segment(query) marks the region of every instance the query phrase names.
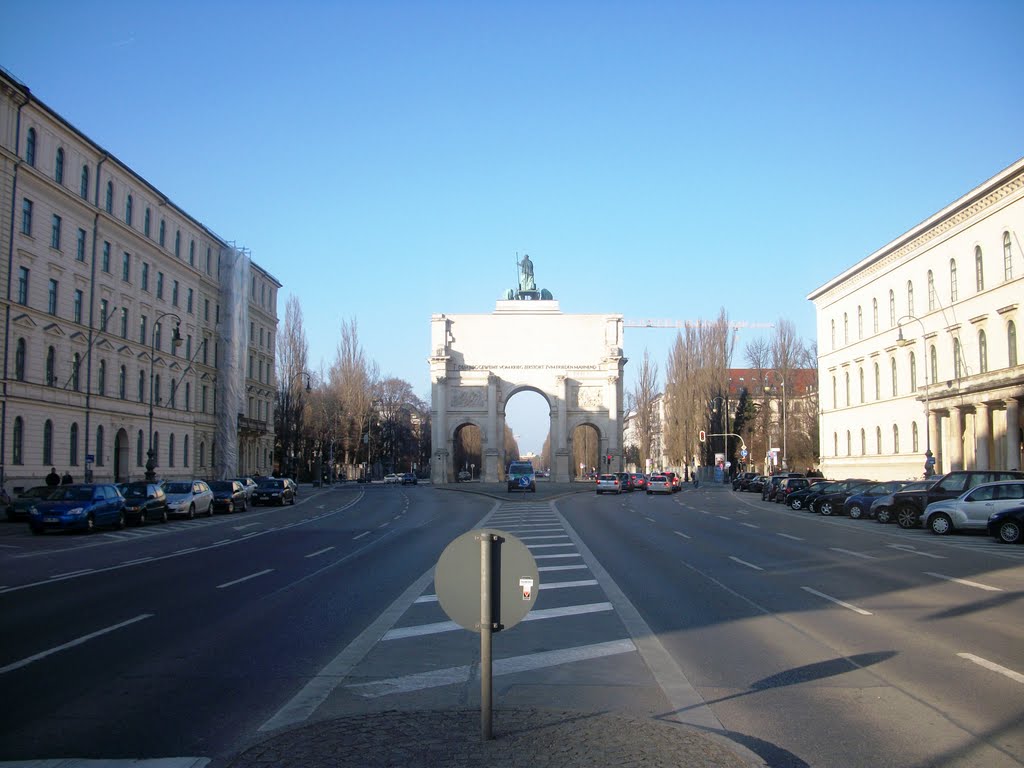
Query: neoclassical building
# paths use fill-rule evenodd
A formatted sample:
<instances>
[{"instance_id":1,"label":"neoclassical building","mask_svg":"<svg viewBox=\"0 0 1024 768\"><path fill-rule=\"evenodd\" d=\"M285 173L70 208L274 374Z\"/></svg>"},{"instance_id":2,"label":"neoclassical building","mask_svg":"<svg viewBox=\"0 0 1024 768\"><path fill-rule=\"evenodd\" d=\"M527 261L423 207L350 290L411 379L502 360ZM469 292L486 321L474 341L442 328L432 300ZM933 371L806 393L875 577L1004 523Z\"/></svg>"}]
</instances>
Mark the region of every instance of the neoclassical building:
<instances>
[{"instance_id":1,"label":"neoclassical building","mask_svg":"<svg viewBox=\"0 0 1024 768\"><path fill-rule=\"evenodd\" d=\"M864 476L882 480L921 477L930 449L936 474L958 469L1020 469L1022 441L1021 402L1024 397L1024 374L1018 337L1024 293L1024 263L1021 240L1024 229L1024 160L1019 161L809 294L816 307L819 356L821 466L827 477Z\"/></svg>"},{"instance_id":2,"label":"neoclassical building","mask_svg":"<svg viewBox=\"0 0 1024 768\"><path fill-rule=\"evenodd\" d=\"M0 69L0 226L3 380L0 402L0 481L7 490L38 484L53 466L77 480L118 481L142 479L151 448L159 477L222 477L271 469L273 448L274 360L279 282L240 251L169 200L166 195L35 97L28 88Z\"/></svg>"}]
</instances>

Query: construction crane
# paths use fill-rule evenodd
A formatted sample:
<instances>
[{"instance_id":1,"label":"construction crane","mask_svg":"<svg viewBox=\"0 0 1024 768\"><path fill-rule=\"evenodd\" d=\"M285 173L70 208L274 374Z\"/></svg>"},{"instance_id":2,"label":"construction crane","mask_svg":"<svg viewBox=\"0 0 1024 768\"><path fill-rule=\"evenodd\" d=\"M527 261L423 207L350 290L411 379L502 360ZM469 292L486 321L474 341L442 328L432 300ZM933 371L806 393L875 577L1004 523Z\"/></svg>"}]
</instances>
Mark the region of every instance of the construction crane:
<instances>
[{"instance_id":1,"label":"construction crane","mask_svg":"<svg viewBox=\"0 0 1024 768\"><path fill-rule=\"evenodd\" d=\"M681 320L659 319L624 319L624 327L633 328L665 329L680 328L697 328L704 326L716 325L717 321L713 320ZM728 324L733 330L765 328L773 328L775 323L740 321L732 321Z\"/></svg>"}]
</instances>

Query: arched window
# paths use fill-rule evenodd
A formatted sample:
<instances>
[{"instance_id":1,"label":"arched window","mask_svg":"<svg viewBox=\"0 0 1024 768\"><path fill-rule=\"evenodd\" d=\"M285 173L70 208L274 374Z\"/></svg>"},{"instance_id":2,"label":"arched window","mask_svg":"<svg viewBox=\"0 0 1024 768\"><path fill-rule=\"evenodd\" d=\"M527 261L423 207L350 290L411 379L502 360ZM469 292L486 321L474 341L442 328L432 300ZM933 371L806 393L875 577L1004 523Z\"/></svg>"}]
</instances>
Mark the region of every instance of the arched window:
<instances>
[{"instance_id":1,"label":"arched window","mask_svg":"<svg viewBox=\"0 0 1024 768\"><path fill-rule=\"evenodd\" d=\"M79 443L79 428L77 423L73 423L70 428L69 443L69 464L72 466L78 466L79 460L78 456L79 450L78 441Z\"/></svg>"},{"instance_id":2,"label":"arched window","mask_svg":"<svg viewBox=\"0 0 1024 768\"><path fill-rule=\"evenodd\" d=\"M145 372L140 370L138 378L138 402L145 402Z\"/></svg>"},{"instance_id":3,"label":"arched window","mask_svg":"<svg viewBox=\"0 0 1024 768\"><path fill-rule=\"evenodd\" d=\"M838 408L837 392L837 383L836 378L834 375L832 378L833 406L835 410Z\"/></svg>"},{"instance_id":4,"label":"arched window","mask_svg":"<svg viewBox=\"0 0 1024 768\"><path fill-rule=\"evenodd\" d=\"M852 442L850 430L846 430L846 455L849 456L852 454Z\"/></svg>"},{"instance_id":5,"label":"arched window","mask_svg":"<svg viewBox=\"0 0 1024 768\"><path fill-rule=\"evenodd\" d=\"M896 327L896 307L894 291L890 289L889 294L889 315L890 327Z\"/></svg>"},{"instance_id":6,"label":"arched window","mask_svg":"<svg viewBox=\"0 0 1024 768\"><path fill-rule=\"evenodd\" d=\"M834 432L833 436L834 447L833 456L839 456L838 449L838 434Z\"/></svg>"},{"instance_id":7,"label":"arched window","mask_svg":"<svg viewBox=\"0 0 1024 768\"><path fill-rule=\"evenodd\" d=\"M16 344L15 367L15 378L19 381L24 381L26 373L26 342L24 338L18 338Z\"/></svg>"},{"instance_id":8,"label":"arched window","mask_svg":"<svg viewBox=\"0 0 1024 768\"><path fill-rule=\"evenodd\" d=\"M912 452L917 453L919 450L919 434L917 422L912 422Z\"/></svg>"},{"instance_id":9,"label":"arched window","mask_svg":"<svg viewBox=\"0 0 1024 768\"><path fill-rule=\"evenodd\" d=\"M180 258L181 237L180 230L176 231L175 238L174 250L175 256Z\"/></svg>"},{"instance_id":10,"label":"arched window","mask_svg":"<svg viewBox=\"0 0 1024 768\"><path fill-rule=\"evenodd\" d=\"M81 391L80 382L80 369L81 359L80 355L77 351L73 356L72 365L72 386L75 392Z\"/></svg>"},{"instance_id":11,"label":"arched window","mask_svg":"<svg viewBox=\"0 0 1024 768\"><path fill-rule=\"evenodd\" d=\"M154 401L154 405L161 405L161 380L159 375L155 375L155 380L152 397Z\"/></svg>"},{"instance_id":12,"label":"arched window","mask_svg":"<svg viewBox=\"0 0 1024 768\"><path fill-rule=\"evenodd\" d=\"M873 333L877 334L879 331L879 325L878 304L877 299L872 299L872 311L873 329Z\"/></svg>"},{"instance_id":13,"label":"arched window","mask_svg":"<svg viewBox=\"0 0 1024 768\"><path fill-rule=\"evenodd\" d=\"M1003 237L1004 272L1004 281L1008 281L1013 278L1012 255L1012 251L1011 240L1009 232L1004 232Z\"/></svg>"},{"instance_id":14,"label":"arched window","mask_svg":"<svg viewBox=\"0 0 1024 768\"><path fill-rule=\"evenodd\" d=\"M24 423L22 417L19 416L14 419L12 439L12 462L16 465L23 465L23 453Z\"/></svg>"},{"instance_id":15,"label":"arched window","mask_svg":"<svg viewBox=\"0 0 1024 768\"><path fill-rule=\"evenodd\" d=\"M57 183L62 185L64 180L64 164L65 154L63 148L58 148L56 153L55 164L55 180Z\"/></svg>"},{"instance_id":16,"label":"arched window","mask_svg":"<svg viewBox=\"0 0 1024 768\"><path fill-rule=\"evenodd\" d=\"M144 466L144 435L141 429L137 433L136 458L136 464L138 468Z\"/></svg>"},{"instance_id":17,"label":"arched window","mask_svg":"<svg viewBox=\"0 0 1024 768\"><path fill-rule=\"evenodd\" d=\"M850 380L849 372L844 372L845 399L847 408L851 403Z\"/></svg>"},{"instance_id":18,"label":"arched window","mask_svg":"<svg viewBox=\"0 0 1024 768\"><path fill-rule=\"evenodd\" d=\"M930 366L931 382L934 383L938 381L937 370L937 354L935 345L933 344L930 348Z\"/></svg>"},{"instance_id":19,"label":"arched window","mask_svg":"<svg viewBox=\"0 0 1024 768\"><path fill-rule=\"evenodd\" d=\"M88 198L89 176L89 170L88 165L83 165L80 177L80 197L87 200Z\"/></svg>"},{"instance_id":20,"label":"arched window","mask_svg":"<svg viewBox=\"0 0 1024 768\"><path fill-rule=\"evenodd\" d=\"M844 345L849 344L849 325L848 314L844 312L843 317L843 331Z\"/></svg>"},{"instance_id":21,"label":"arched window","mask_svg":"<svg viewBox=\"0 0 1024 768\"><path fill-rule=\"evenodd\" d=\"M183 466L187 468L189 465L189 436L185 435L183 439L183 451L182 460Z\"/></svg>"},{"instance_id":22,"label":"arched window","mask_svg":"<svg viewBox=\"0 0 1024 768\"><path fill-rule=\"evenodd\" d=\"M100 396L106 396L106 360L100 360L98 368L98 378L97 391Z\"/></svg>"},{"instance_id":23,"label":"arched window","mask_svg":"<svg viewBox=\"0 0 1024 768\"><path fill-rule=\"evenodd\" d=\"M863 314L862 307L858 305L857 312L857 323L858 339L863 339Z\"/></svg>"},{"instance_id":24,"label":"arched window","mask_svg":"<svg viewBox=\"0 0 1024 768\"><path fill-rule=\"evenodd\" d=\"M893 398L897 397L898 393L898 388L897 365L894 357L891 361L892 396Z\"/></svg>"},{"instance_id":25,"label":"arched window","mask_svg":"<svg viewBox=\"0 0 1024 768\"><path fill-rule=\"evenodd\" d=\"M95 466L104 466L104 430L102 426L98 426L96 430L95 457Z\"/></svg>"},{"instance_id":26,"label":"arched window","mask_svg":"<svg viewBox=\"0 0 1024 768\"><path fill-rule=\"evenodd\" d=\"M987 337L983 329L978 331L979 363L979 373L988 373L987 346Z\"/></svg>"},{"instance_id":27,"label":"arched window","mask_svg":"<svg viewBox=\"0 0 1024 768\"><path fill-rule=\"evenodd\" d=\"M119 384L118 388L119 394L119 398L123 400L126 399L126 382L127 374L125 365L121 365L119 371Z\"/></svg>"},{"instance_id":28,"label":"arched window","mask_svg":"<svg viewBox=\"0 0 1024 768\"><path fill-rule=\"evenodd\" d=\"M874 365L874 374L875 396L875 401L880 400L880 367L877 361Z\"/></svg>"},{"instance_id":29,"label":"arched window","mask_svg":"<svg viewBox=\"0 0 1024 768\"><path fill-rule=\"evenodd\" d=\"M167 455L168 453L168 467L175 467L175 436L172 432L169 437Z\"/></svg>"},{"instance_id":30,"label":"arched window","mask_svg":"<svg viewBox=\"0 0 1024 768\"><path fill-rule=\"evenodd\" d=\"M865 400L865 386L864 371L862 367L859 370L859 389L860 403L864 404Z\"/></svg>"},{"instance_id":31,"label":"arched window","mask_svg":"<svg viewBox=\"0 0 1024 768\"><path fill-rule=\"evenodd\" d=\"M159 235L158 239L161 247L165 246L166 230L166 225L164 220L161 220L159 228Z\"/></svg>"},{"instance_id":32,"label":"arched window","mask_svg":"<svg viewBox=\"0 0 1024 768\"><path fill-rule=\"evenodd\" d=\"M898 425L893 424L893 454L900 454L899 437L899 432Z\"/></svg>"},{"instance_id":33,"label":"arched window","mask_svg":"<svg viewBox=\"0 0 1024 768\"><path fill-rule=\"evenodd\" d=\"M113 206L113 196L114 190L112 181L108 181L106 189L105 208L108 213L112 214Z\"/></svg>"},{"instance_id":34,"label":"arched window","mask_svg":"<svg viewBox=\"0 0 1024 768\"><path fill-rule=\"evenodd\" d=\"M914 316L914 290L912 281L908 280L907 285L908 314Z\"/></svg>"},{"instance_id":35,"label":"arched window","mask_svg":"<svg viewBox=\"0 0 1024 768\"><path fill-rule=\"evenodd\" d=\"M133 223L133 198L131 194L129 194L126 199L125 214L125 221L128 226L131 226Z\"/></svg>"},{"instance_id":36,"label":"arched window","mask_svg":"<svg viewBox=\"0 0 1024 768\"><path fill-rule=\"evenodd\" d=\"M931 311L935 310L937 300L934 279L934 275L931 269L927 271L927 290L928 310Z\"/></svg>"},{"instance_id":37,"label":"arched window","mask_svg":"<svg viewBox=\"0 0 1024 768\"><path fill-rule=\"evenodd\" d=\"M866 455L866 432L862 427L860 430L860 455L862 456Z\"/></svg>"},{"instance_id":38,"label":"arched window","mask_svg":"<svg viewBox=\"0 0 1024 768\"><path fill-rule=\"evenodd\" d=\"M55 349L53 346L49 346L47 352L45 374L45 382L47 386L56 386L56 371Z\"/></svg>"},{"instance_id":39,"label":"arched window","mask_svg":"<svg viewBox=\"0 0 1024 768\"><path fill-rule=\"evenodd\" d=\"M836 336L835 321L833 318L831 321L831 340L832 348L835 349L836 347Z\"/></svg>"},{"instance_id":40,"label":"arched window","mask_svg":"<svg viewBox=\"0 0 1024 768\"><path fill-rule=\"evenodd\" d=\"M950 301L955 303L958 299L957 265L955 259L950 259Z\"/></svg>"},{"instance_id":41,"label":"arched window","mask_svg":"<svg viewBox=\"0 0 1024 768\"><path fill-rule=\"evenodd\" d=\"M185 402L184 407L187 412L190 408L190 393L191 395L190 386L190 382L186 382L185 387Z\"/></svg>"},{"instance_id":42,"label":"arched window","mask_svg":"<svg viewBox=\"0 0 1024 768\"><path fill-rule=\"evenodd\" d=\"M201 468L206 466L206 459L205 442L201 440L199 447L199 465Z\"/></svg>"},{"instance_id":43,"label":"arched window","mask_svg":"<svg viewBox=\"0 0 1024 768\"><path fill-rule=\"evenodd\" d=\"M144 236L149 237L151 233L151 211L149 207L146 207L144 215Z\"/></svg>"},{"instance_id":44,"label":"arched window","mask_svg":"<svg viewBox=\"0 0 1024 768\"><path fill-rule=\"evenodd\" d=\"M882 440L881 431L880 427L876 427L876 454L881 456L882 452Z\"/></svg>"},{"instance_id":45,"label":"arched window","mask_svg":"<svg viewBox=\"0 0 1024 768\"><path fill-rule=\"evenodd\" d=\"M984 290L984 276L982 250L981 250L980 246L976 246L974 254L975 260L976 284L976 289L978 293Z\"/></svg>"},{"instance_id":46,"label":"arched window","mask_svg":"<svg viewBox=\"0 0 1024 768\"><path fill-rule=\"evenodd\" d=\"M910 387L911 393L917 392L917 380L916 357L912 350L909 357L910 367Z\"/></svg>"},{"instance_id":47,"label":"arched window","mask_svg":"<svg viewBox=\"0 0 1024 768\"><path fill-rule=\"evenodd\" d=\"M159 432L154 432L152 438L152 450L155 466L160 466L159 459L159 446L160 436Z\"/></svg>"},{"instance_id":48,"label":"arched window","mask_svg":"<svg viewBox=\"0 0 1024 768\"><path fill-rule=\"evenodd\" d=\"M44 421L43 436L43 442L42 463L46 465L50 465L54 463L53 458L53 422L49 419Z\"/></svg>"},{"instance_id":49,"label":"arched window","mask_svg":"<svg viewBox=\"0 0 1024 768\"><path fill-rule=\"evenodd\" d=\"M26 141L26 152L25 159L27 164L34 167L35 166L36 146L36 132L34 128L30 127L27 132Z\"/></svg>"},{"instance_id":50,"label":"arched window","mask_svg":"<svg viewBox=\"0 0 1024 768\"><path fill-rule=\"evenodd\" d=\"M1007 325L1008 364L1011 368L1018 364L1016 329L1014 321L1010 320Z\"/></svg>"},{"instance_id":51,"label":"arched window","mask_svg":"<svg viewBox=\"0 0 1024 768\"><path fill-rule=\"evenodd\" d=\"M958 338L954 338L953 348L954 360L954 369L956 378L958 379L962 378L964 374L964 370L960 342Z\"/></svg>"}]
</instances>

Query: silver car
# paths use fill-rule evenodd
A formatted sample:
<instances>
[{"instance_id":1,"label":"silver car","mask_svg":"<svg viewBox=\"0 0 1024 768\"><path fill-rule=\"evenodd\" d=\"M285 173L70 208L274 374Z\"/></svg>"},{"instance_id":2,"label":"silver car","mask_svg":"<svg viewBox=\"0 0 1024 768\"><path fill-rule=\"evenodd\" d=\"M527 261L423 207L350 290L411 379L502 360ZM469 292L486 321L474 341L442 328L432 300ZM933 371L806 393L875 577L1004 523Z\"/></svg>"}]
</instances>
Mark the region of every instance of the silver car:
<instances>
[{"instance_id":1,"label":"silver car","mask_svg":"<svg viewBox=\"0 0 1024 768\"><path fill-rule=\"evenodd\" d=\"M163 483L163 488L166 498L169 515L182 516L192 519L197 515L213 516L213 492L206 482L199 480L184 481L167 481Z\"/></svg>"},{"instance_id":2,"label":"silver car","mask_svg":"<svg viewBox=\"0 0 1024 768\"><path fill-rule=\"evenodd\" d=\"M621 490L621 485L619 477L615 474L600 474L597 481L596 492L598 495L606 493L620 494Z\"/></svg>"},{"instance_id":3,"label":"silver car","mask_svg":"<svg viewBox=\"0 0 1024 768\"><path fill-rule=\"evenodd\" d=\"M936 534L944 535L956 530L987 530L988 519L992 514L1012 507L1021 505L1024 500L1024 481L1015 480L981 484L963 493L957 498L937 501L928 505L922 517L922 524Z\"/></svg>"}]
</instances>

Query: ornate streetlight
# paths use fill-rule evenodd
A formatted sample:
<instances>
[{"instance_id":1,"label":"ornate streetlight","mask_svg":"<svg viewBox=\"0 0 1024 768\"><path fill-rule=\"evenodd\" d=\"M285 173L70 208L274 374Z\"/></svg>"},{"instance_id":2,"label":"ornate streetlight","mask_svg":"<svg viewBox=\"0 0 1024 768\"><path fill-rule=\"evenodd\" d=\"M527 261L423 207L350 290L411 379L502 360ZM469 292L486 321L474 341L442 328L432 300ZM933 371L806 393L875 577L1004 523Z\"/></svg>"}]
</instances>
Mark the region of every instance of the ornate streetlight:
<instances>
[{"instance_id":1,"label":"ornate streetlight","mask_svg":"<svg viewBox=\"0 0 1024 768\"><path fill-rule=\"evenodd\" d=\"M182 344L180 329L181 318L174 313L166 312L159 315L153 325L151 336L149 391L148 422L148 446L145 478L147 482L155 482L156 457L153 444L154 375L157 333L160 328L160 323L166 316L176 319L176 324L172 332L171 344L172 351Z\"/></svg>"}]
</instances>

